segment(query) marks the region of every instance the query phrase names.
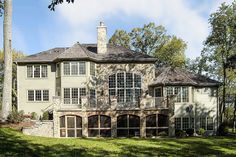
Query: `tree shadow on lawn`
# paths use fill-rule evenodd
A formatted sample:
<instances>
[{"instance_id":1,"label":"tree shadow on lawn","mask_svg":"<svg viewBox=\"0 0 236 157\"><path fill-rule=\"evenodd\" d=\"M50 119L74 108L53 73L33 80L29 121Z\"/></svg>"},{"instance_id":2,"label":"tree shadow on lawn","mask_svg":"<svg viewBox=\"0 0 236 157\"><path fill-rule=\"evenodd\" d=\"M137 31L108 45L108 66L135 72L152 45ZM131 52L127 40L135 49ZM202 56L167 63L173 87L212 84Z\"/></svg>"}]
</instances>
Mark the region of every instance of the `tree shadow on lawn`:
<instances>
[{"instance_id":1,"label":"tree shadow on lawn","mask_svg":"<svg viewBox=\"0 0 236 157\"><path fill-rule=\"evenodd\" d=\"M21 139L19 136L15 136L15 135L11 133L7 133L4 131L0 130L0 157L10 156L13 157L77 157L98 156L103 156L108 154L109 153L103 150L99 150L93 149L92 151L85 148L79 148L79 149L72 146L68 146L62 143L63 144L58 144L54 145L46 146L42 144L38 144L32 143L29 141Z\"/></svg>"},{"instance_id":2,"label":"tree shadow on lawn","mask_svg":"<svg viewBox=\"0 0 236 157\"><path fill-rule=\"evenodd\" d=\"M194 138L172 139L149 139L147 140L155 145L159 145L161 147L143 147L132 145L119 144L116 144L121 146L123 150L121 154L125 156L129 156L136 157L140 155L141 154L147 156L165 156L163 157L172 156L189 157L189 156L193 157L204 156L210 156L235 157L236 155L236 151L229 153L231 152L224 152L226 151L235 150L236 148L236 138L222 138L222 141L216 137L215 141L214 138L210 138L210 142L208 138ZM142 141L142 139L132 139L137 141Z\"/></svg>"},{"instance_id":3,"label":"tree shadow on lawn","mask_svg":"<svg viewBox=\"0 0 236 157\"><path fill-rule=\"evenodd\" d=\"M225 138L219 139L217 136L214 142L214 138L194 138L172 139L166 138L168 139L110 139L91 139L89 138L84 140L92 142L99 142L99 144L107 143L116 147L120 150L115 152L110 151L106 151L106 148L97 148L81 147L70 145L65 145L68 143L63 143L64 141L59 139L59 144L54 144L48 146L43 144L32 143L31 140L26 140L17 135L15 132L11 131L9 133L0 129L0 156L23 157L56 157L61 156L65 157L104 156L127 156L131 157L148 156L165 156L163 157L172 156L190 157L201 156L224 156L231 157L236 156L236 152L226 154L225 150L236 150L236 138Z\"/></svg>"}]
</instances>

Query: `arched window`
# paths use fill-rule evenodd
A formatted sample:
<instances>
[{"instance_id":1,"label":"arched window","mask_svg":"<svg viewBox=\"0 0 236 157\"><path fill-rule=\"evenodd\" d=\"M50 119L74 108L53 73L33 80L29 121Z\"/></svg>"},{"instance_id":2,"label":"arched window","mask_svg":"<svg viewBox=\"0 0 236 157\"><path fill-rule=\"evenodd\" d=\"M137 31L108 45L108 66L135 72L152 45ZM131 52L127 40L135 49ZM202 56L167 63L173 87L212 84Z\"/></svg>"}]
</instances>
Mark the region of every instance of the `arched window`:
<instances>
[{"instance_id":1,"label":"arched window","mask_svg":"<svg viewBox=\"0 0 236 157\"><path fill-rule=\"evenodd\" d=\"M91 137L111 137L111 118L109 116L101 115L96 115L88 117L88 136Z\"/></svg>"},{"instance_id":2,"label":"arched window","mask_svg":"<svg viewBox=\"0 0 236 157\"><path fill-rule=\"evenodd\" d=\"M139 116L131 115L122 115L117 117L117 137L129 137L140 136L140 120Z\"/></svg>"},{"instance_id":3,"label":"arched window","mask_svg":"<svg viewBox=\"0 0 236 157\"><path fill-rule=\"evenodd\" d=\"M151 137L161 135L161 136L166 135L168 135L168 117L167 115L159 114L158 115L154 114L152 115L148 115L146 118L146 135L147 137Z\"/></svg>"},{"instance_id":4,"label":"arched window","mask_svg":"<svg viewBox=\"0 0 236 157\"><path fill-rule=\"evenodd\" d=\"M124 105L135 104L137 102L139 102L139 99L141 95L141 76L133 73L128 73L122 72L124 73L117 73L109 76L109 95L110 97L117 96L117 100L118 104L126 104Z\"/></svg>"},{"instance_id":5,"label":"arched window","mask_svg":"<svg viewBox=\"0 0 236 157\"><path fill-rule=\"evenodd\" d=\"M60 137L82 137L82 118L79 116L61 116L60 119Z\"/></svg>"}]
</instances>

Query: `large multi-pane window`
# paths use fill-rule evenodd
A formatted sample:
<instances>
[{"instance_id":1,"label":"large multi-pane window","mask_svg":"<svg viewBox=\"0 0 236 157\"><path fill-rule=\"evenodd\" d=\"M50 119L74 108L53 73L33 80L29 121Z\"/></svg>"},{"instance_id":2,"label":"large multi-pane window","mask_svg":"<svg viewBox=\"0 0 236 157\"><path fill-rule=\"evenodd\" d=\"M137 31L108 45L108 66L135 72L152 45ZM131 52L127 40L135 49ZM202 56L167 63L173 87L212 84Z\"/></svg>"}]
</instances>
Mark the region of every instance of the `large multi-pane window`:
<instances>
[{"instance_id":1,"label":"large multi-pane window","mask_svg":"<svg viewBox=\"0 0 236 157\"><path fill-rule=\"evenodd\" d=\"M129 137L140 136L140 118L139 116L131 115L122 115L117 117L117 137Z\"/></svg>"},{"instance_id":2,"label":"large multi-pane window","mask_svg":"<svg viewBox=\"0 0 236 157\"><path fill-rule=\"evenodd\" d=\"M28 90L27 93L28 97L28 101L49 101L49 90Z\"/></svg>"},{"instance_id":3,"label":"large multi-pane window","mask_svg":"<svg viewBox=\"0 0 236 157\"><path fill-rule=\"evenodd\" d=\"M96 108L96 90L94 89L90 89L89 92L89 104L91 108Z\"/></svg>"},{"instance_id":4,"label":"large multi-pane window","mask_svg":"<svg viewBox=\"0 0 236 157\"><path fill-rule=\"evenodd\" d=\"M60 119L60 137L82 137L82 118L79 116L61 116Z\"/></svg>"},{"instance_id":5,"label":"large multi-pane window","mask_svg":"<svg viewBox=\"0 0 236 157\"><path fill-rule=\"evenodd\" d=\"M138 102L141 95L141 76L133 73L118 73L109 76L109 95L110 97L115 96L117 96L117 102L121 104L124 103L129 103Z\"/></svg>"},{"instance_id":6,"label":"large multi-pane window","mask_svg":"<svg viewBox=\"0 0 236 157\"><path fill-rule=\"evenodd\" d=\"M96 115L88 117L88 136L91 137L110 137L111 135L111 118L109 116L101 115Z\"/></svg>"},{"instance_id":7,"label":"large multi-pane window","mask_svg":"<svg viewBox=\"0 0 236 157\"><path fill-rule=\"evenodd\" d=\"M90 75L95 76L95 63L91 62L90 63Z\"/></svg>"},{"instance_id":8,"label":"large multi-pane window","mask_svg":"<svg viewBox=\"0 0 236 157\"><path fill-rule=\"evenodd\" d=\"M161 133L165 133L165 135L168 135L168 117L167 115L159 114L158 115L154 114L152 115L150 115L146 117L146 136L148 137L157 136Z\"/></svg>"},{"instance_id":9,"label":"large multi-pane window","mask_svg":"<svg viewBox=\"0 0 236 157\"><path fill-rule=\"evenodd\" d=\"M75 105L80 104L81 106L82 102L81 97L86 96L86 88L64 88L64 104L73 104Z\"/></svg>"},{"instance_id":10,"label":"large multi-pane window","mask_svg":"<svg viewBox=\"0 0 236 157\"><path fill-rule=\"evenodd\" d=\"M48 74L47 65L27 65L27 77L30 78L44 78L48 77Z\"/></svg>"},{"instance_id":11,"label":"large multi-pane window","mask_svg":"<svg viewBox=\"0 0 236 157\"><path fill-rule=\"evenodd\" d=\"M192 128L194 128L194 118L190 117L192 118L188 117L178 117L176 118L175 119L175 129L182 130L186 130Z\"/></svg>"},{"instance_id":12,"label":"large multi-pane window","mask_svg":"<svg viewBox=\"0 0 236 157\"><path fill-rule=\"evenodd\" d=\"M73 75L77 76L78 74L81 75L85 75L86 73L86 62L82 61L78 62L65 62L63 63L64 71L64 75Z\"/></svg>"},{"instance_id":13,"label":"large multi-pane window","mask_svg":"<svg viewBox=\"0 0 236 157\"><path fill-rule=\"evenodd\" d=\"M200 128L202 128L206 130L213 130L214 125L212 124L214 124L213 119L212 117L200 117Z\"/></svg>"},{"instance_id":14,"label":"large multi-pane window","mask_svg":"<svg viewBox=\"0 0 236 157\"><path fill-rule=\"evenodd\" d=\"M176 102L189 102L189 88L187 87L166 87L166 92L167 96L174 95L176 95Z\"/></svg>"}]
</instances>

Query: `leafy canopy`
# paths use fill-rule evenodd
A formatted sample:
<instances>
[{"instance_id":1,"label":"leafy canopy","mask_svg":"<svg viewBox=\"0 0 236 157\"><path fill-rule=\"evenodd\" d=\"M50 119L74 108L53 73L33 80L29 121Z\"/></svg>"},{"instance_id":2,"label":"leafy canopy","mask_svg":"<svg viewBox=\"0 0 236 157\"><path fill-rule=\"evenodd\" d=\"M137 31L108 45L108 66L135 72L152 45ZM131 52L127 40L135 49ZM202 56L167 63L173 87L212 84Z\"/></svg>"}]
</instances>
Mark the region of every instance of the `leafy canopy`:
<instances>
[{"instance_id":1,"label":"leafy canopy","mask_svg":"<svg viewBox=\"0 0 236 157\"><path fill-rule=\"evenodd\" d=\"M143 53L156 57L159 59L159 64L163 64L173 66L182 67L185 63L185 52L187 45L182 39L178 38L175 36L170 36L166 34L166 29L162 26L161 25L157 26L153 23L148 23L150 24L146 24L141 28L133 28L131 32L127 32L124 30L116 30L115 32L110 39L109 42L110 43L114 45L117 45L125 47L141 53Z\"/></svg>"}]
</instances>

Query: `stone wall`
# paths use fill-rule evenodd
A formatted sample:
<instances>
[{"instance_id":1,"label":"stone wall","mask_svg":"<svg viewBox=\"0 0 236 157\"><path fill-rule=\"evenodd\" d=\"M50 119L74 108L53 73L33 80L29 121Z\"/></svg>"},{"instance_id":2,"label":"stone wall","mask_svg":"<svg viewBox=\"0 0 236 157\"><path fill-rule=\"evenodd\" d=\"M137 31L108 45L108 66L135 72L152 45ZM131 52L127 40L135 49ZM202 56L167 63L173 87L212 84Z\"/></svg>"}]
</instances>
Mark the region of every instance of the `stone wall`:
<instances>
[{"instance_id":1,"label":"stone wall","mask_svg":"<svg viewBox=\"0 0 236 157\"><path fill-rule=\"evenodd\" d=\"M48 137L54 137L53 132L53 121L37 121L34 126L30 127L23 128L22 132L27 135L39 136Z\"/></svg>"}]
</instances>

